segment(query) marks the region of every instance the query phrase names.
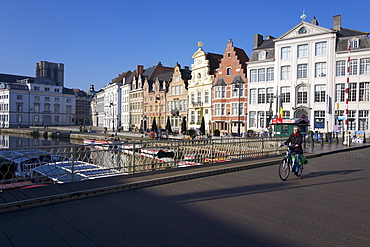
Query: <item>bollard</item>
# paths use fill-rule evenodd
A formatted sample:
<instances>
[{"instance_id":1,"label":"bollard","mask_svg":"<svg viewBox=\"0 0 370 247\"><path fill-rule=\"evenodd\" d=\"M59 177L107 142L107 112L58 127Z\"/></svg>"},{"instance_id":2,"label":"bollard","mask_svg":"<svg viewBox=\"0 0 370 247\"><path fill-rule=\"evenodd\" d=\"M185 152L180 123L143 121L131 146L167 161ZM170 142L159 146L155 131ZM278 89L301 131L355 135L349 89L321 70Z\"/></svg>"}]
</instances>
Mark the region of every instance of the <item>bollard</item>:
<instances>
[{"instance_id":1,"label":"bollard","mask_svg":"<svg viewBox=\"0 0 370 247\"><path fill-rule=\"evenodd\" d=\"M336 139L336 144L340 143L339 142L338 137L338 132L335 133Z\"/></svg>"},{"instance_id":2,"label":"bollard","mask_svg":"<svg viewBox=\"0 0 370 247\"><path fill-rule=\"evenodd\" d=\"M324 138L323 133L318 134L320 135L321 141L321 145L324 145Z\"/></svg>"},{"instance_id":3,"label":"bollard","mask_svg":"<svg viewBox=\"0 0 370 247\"><path fill-rule=\"evenodd\" d=\"M332 144L332 133L330 132L328 133L329 137L329 144Z\"/></svg>"}]
</instances>

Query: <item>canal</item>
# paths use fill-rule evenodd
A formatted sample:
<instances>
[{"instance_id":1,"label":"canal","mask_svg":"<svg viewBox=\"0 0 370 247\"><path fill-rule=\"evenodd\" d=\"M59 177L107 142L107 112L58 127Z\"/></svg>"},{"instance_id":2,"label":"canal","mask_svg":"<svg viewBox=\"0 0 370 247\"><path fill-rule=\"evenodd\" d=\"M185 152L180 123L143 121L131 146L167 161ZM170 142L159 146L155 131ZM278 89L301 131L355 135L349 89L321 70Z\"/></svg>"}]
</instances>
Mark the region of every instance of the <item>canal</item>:
<instances>
[{"instance_id":1,"label":"canal","mask_svg":"<svg viewBox=\"0 0 370 247\"><path fill-rule=\"evenodd\" d=\"M62 146L74 144L83 144L83 141L75 140L61 140L48 137L49 138L41 138L43 137L35 138L31 137L27 135L5 134L0 134L0 148L3 149L26 148L33 147L58 146Z\"/></svg>"}]
</instances>

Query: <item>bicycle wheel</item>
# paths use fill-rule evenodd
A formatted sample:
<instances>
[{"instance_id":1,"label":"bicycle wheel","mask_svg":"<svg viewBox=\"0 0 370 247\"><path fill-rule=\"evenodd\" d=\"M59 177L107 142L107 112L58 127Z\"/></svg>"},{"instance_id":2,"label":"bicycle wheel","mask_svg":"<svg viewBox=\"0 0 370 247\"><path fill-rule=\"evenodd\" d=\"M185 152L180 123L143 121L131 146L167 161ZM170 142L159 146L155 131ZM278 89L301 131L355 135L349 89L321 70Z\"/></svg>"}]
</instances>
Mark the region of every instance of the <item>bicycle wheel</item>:
<instances>
[{"instance_id":1,"label":"bicycle wheel","mask_svg":"<svg viewBox=\"0 0 370 247\"><path fill-rule=\"evenodd\" d=\"M299 177L300 177L302 173L304 168L303 169L303 164L300 164L299 170L296 176Z\"/></svg>"},{"instance_id":2,"label":"bicycle wheel","mask_svg":"<svg viewBox=\"0 0 370 247\"><path fill-rule=\"evenodd\" d=\"M279 166L279 175L281 179L281 180L285 181L288 177L290 172L290 169L288 161L285 157L280 163Z\"/></svg>"}]
</instances>

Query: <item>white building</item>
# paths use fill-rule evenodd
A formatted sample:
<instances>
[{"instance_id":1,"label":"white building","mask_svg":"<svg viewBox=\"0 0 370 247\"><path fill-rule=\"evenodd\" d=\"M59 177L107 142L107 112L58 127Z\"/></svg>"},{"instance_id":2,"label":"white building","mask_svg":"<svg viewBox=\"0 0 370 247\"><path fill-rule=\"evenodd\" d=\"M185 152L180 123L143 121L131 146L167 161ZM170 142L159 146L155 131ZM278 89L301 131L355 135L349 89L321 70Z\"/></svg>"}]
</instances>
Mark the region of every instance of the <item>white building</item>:
<instances>
[{"instance_id":1,"label":"white building","mask_svg":"<svg viewBox=\"0 0 370 247\"><path fill-rule=\"evenodd\" d=\"M340 129L343 124L345 105L345 89L348 52L347 46L351 45L351 70L349 76L350 83L349 100L349 130L368 130L368 110L370 106L369 98L370 64L370 44L367 33L348 29L341 27L341 16L334 16L334 24L332 29L318 26L318 22L315 18L309 23L304 21L304 14L300 23L278 38L268 36L264 41L260 35L255 35L255 47L247 68L249 79L249 91L248 124L249 128L257 130L266 128L273 117L278 117L281 105L283 110L283 118L307 118L310 122L309 130L324 132Z\"/></svg>"},{"instance_id":2,"label":"white building","mask_svg":"<svg viewBox=\"0 0 370 247\"><path fill-rule=\"evenodd\" d=\"M72 92L70 93L61 86L56 86L53 80L46 78L28 78L15 82L0 82L0 126L4 128L24 127L33 126L44 126L69 125L74 124L76 97Z\"/></svg>"},{"instance_id":3,"label":"white building","mask_svg":"<svg viewBox=\"0 0 370 247\"><path fill-rule=\"evenodd\" d=\"M202 121L202 117L204 117L205 123L205 128L206 132L209 132L211 122L212 110L212 87L214 79L214 75L219 65L222 55L218 54L211 53L205 52L202 48L203 44L200 42L198 43L199 48L193 55L194 62L191 66L191 80L188 81L188 93L189 97L188 106L188 129L199 129Z\"/></svg>"}]
</instances>

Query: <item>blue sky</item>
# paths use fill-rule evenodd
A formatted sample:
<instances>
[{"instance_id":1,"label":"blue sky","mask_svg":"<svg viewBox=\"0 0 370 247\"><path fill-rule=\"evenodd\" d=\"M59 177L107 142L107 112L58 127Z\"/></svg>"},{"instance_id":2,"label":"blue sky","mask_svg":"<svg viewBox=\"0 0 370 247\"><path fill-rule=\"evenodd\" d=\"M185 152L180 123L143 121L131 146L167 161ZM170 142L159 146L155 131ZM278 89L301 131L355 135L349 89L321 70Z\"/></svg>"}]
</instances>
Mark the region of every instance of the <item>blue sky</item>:
<instances>
[{"instance_id":1,"label":"blue sky","mask_svg":"<svg viewBox=\"0 0 370 247\"><path fill-rule=\"evenodd\" d=\"M254 33L279 37L299 23L301 15L304 9L309 23L315 15L321 27L332 28L334 15L342 15L342 27L366 32L370 32L370 24L367 17L370 3L366 1L361 2L337 0L285 1L220 0L206 1L199 0L177 1L155 0L5 0L0 0L0 73L35 76L35 64L40 61L59 62L65 64L65 87L78 88L87 91L90 84L95 85L95 89L99 90L122 72L135 69L138 63L146 68L155 65L160 61L165 66L173 66L178 62L183 66L190 66L192 62L191 56L197 49L197 41L203 41L205 51L223 54L228 39L232 39L235 46L244 49L249 56L252 52Z\"/></svg>"}]
</instances>

